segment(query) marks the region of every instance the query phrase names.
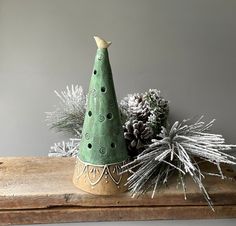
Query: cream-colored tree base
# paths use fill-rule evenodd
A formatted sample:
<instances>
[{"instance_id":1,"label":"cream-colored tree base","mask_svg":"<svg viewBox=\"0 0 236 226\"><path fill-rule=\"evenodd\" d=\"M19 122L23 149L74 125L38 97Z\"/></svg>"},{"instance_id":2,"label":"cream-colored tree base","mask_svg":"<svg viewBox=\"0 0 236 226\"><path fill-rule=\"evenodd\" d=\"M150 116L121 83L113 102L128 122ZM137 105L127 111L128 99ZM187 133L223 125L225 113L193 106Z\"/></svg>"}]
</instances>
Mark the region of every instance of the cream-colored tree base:
<instances>
[{"instance_id":1,"label":"cream-colored tree base","mask_svg":"<svg viewBox=\"0 0 236 226\"><path fill-rule=\"evenodd\" d=\"M87 163L82 162L78 157L77 159L73 179L73 183L80 189L89 193L100 195L110 195L119 193L123 192L127 190L127 186L125 186L128 177L128 173L120 174L121 170L121 167L125 162L103 165L95 165Z\"/></svg>"}]
</instances>

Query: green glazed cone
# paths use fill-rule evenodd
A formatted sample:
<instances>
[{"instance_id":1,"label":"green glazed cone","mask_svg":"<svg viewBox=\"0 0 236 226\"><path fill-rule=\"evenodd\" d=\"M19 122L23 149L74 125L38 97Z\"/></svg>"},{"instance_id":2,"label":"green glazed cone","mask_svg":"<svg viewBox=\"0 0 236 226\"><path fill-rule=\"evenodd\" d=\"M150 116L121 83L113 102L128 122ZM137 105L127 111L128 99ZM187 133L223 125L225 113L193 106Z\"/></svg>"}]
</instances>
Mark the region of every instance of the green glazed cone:
<instances>
[{"instance_id":1,"label":"green glazed cone","mask_svg":"<svg viewBox=\"0 0 236 226\"><path fill-rule=\"evenodd\" d=\"M122 124L120 118L120 112L118 107L112 75L112 74L107 47L111 44L106 42L107 46L102 45L98 45L94 66L89 88L88 101L86 113L83 128L79 154L78 156L80 160L86 163L97 165L102 165L121 162L127 160L128 157L127 150L123 134Z\"/></svg>"}]
</instances>

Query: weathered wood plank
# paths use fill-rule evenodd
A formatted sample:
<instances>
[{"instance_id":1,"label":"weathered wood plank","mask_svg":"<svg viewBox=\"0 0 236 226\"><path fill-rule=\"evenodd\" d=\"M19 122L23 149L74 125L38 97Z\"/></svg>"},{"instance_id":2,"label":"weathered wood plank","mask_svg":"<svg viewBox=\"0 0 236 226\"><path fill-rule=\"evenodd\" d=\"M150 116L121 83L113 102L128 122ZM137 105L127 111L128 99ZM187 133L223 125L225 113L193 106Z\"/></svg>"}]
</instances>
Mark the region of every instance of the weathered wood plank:
<instances>
[{"instance_id":1,"label":"weathered wood plank","mask_svg":"<svg viewBox=\"0 0 236 226\"><path fill-rule=\"evenodd\" d=\"M155 207L113 207L107 208L103 207L97 208L87 208L71 207L65 208L61 207L45 209L17 210L12 211L8 210L0 211L0 225L32 224L47 223L63 223L67 222L108 221L117 221L140 220L165 220L170 219L174 220L179 219L204 219L227 218L231 218L235 217L236 206L215 206L215 212L213 212L206 206L173 206L171 207L157 206Z\"/></svg>"},{"instance_id":2,"label":"weathered wood plank","mask_svg":"<svg viewBox=\"0 0 236 226\"><path fill-rule=\"evenodd\" d=\"M74 158L23 157L10 157L8 158L0 158L0 222L9 222L13 224L41 223L58 222L120 220L140 220L163 219L184 219L207 218L213 218L236 217L236 174L230 169L225 167L223 172L234 179L230 180L222 180L216 177L207 177L204 183L215 205L216 210L215 214L210 210L198 189L192 181L188 177L186 182L187 186L187 195L188 199L184 201L182 190L176 188L176 181L174 177L170 182L168 188L162 189L152 200L148 194L137 199L132 199L128 193L122 194L115 196L97 196L85 193L74 186L72 182L73 173L75 162ZM213 173L215 169L210 169ZM73 215L74 212L79 213Z\"/></svg>"}]
</instances>

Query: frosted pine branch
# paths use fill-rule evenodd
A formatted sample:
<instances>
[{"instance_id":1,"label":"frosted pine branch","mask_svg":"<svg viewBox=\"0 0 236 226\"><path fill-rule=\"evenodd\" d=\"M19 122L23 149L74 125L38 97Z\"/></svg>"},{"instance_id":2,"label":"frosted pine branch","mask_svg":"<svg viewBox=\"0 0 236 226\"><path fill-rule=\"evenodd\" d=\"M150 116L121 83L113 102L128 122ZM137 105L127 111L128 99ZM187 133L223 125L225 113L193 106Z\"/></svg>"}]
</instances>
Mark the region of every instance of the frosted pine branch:
<instances>
[{"instance_id":1,"label":"frosted pine branch","mask_svg":"<svg viewBox=\"0 0 236 226\"><path fill-rule=\"evenodd\" d=\"M160 135L149 144L143 152L137 156L137 158L123 167L125 172L129 170L132 174L128 179L127 184L133 196L136 196L146 191L146 189L152 187L153 191L152 196L153 197L155 193L163 184L167 183L168 179L174 172L178 172L180 182L182 185L185 199L186 197L186 186L184 179L186 175L190 175L193 180L197 185L211 208L213 209L213 204L203 183L206 174L210 175L215 175L210 172L202 172L198 164L195 159L197 158L215 165L220 173L215 174L223 179L225 178L219 164L224 163L232 165L236 164L236 158L228 153L226 152L236 147L236 145L231 145L225 144L225 141L222 135L209 133L208 132L213 125L214 119L208 124L202 121L203 117L202 117L194 123L191 124L189 120L185 120L181 122L175 122L169 130L163 127Z\"/></svg>"},{"instance_id":2,"label":"frosted pine branch","mask_svg":"<svg viewBox=\"0 0 236 226\"><path fill-rule=\"evenodd\" d=\"M70 141L66 142L63 141L58 143L55 143L54 146L51 147L51 149L48 154L49 157L73 157L77 156L80 140L81 139L71 138Z\"/></svg>"},{"instance_id":3,"label":"frosted pine branch","mask_svg":"<svg viewBox=\"0 0 236 226\"><path fill-rule=\"evenodd\" d=\"M75 86L72 85L70 89L67 85L66 90L60 92L60 93L56 91L55 92L59 99L59 104L56 109L55 111L50 112L46 112L46 120L48 125L51 129L55 129L58 132L62 132L75 136L80 136L81 135L84 118L85 113L86 109L86 96L83 91L82 87L77 85Z\"/></svg>"}]
</instances>

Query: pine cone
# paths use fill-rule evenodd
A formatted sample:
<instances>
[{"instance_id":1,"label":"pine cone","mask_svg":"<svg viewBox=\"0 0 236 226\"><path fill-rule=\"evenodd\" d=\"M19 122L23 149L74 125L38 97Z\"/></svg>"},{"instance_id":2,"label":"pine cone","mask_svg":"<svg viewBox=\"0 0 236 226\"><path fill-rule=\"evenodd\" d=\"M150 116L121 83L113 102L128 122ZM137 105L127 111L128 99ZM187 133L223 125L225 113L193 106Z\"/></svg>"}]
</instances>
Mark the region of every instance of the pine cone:
<instances>
[{"instance_id":1,"label":"pine cone","mask_svg":"<svg viewBox=\"0 0 236 226\"><path fill-rule=\"evenodd\" d=\"M150 114L150 110L148 102L143 98L143 94L136 93L134 94L130 94L121 101L121 109L122 107L123 111L126 111L128 118L131 118L136 119L140 121L146 122L147 121Z\"/></svg>"},{"instance_id":2,"label":"pine cone","mask_svg":"<svg viewBox=\"0 0 236 226\"><path fill-rule=\"evenodd\" d=\"M155 133L157 134L161 132L161 127L163 126L165 127L166 126L169 113L169 108L168 101L167 101L160 95L160 91L155 89L150 89L149 91L144 94L144 99L146 99L150 106L150 114L148 118L147 124L151 127L152 127Z\"/></svg>"},{"instance_id":3,"label":"pine cone","mask_svg":"<svg viewBox=\"0 0 236 226\"><path fill-rule=\"evenodd\" d=\"M141 121L135 120L130 120L125 123L124 130L124 136L126 140L130 156L133 157L137 156L143 149L145 144L150 140L153 134L153 132L151 128Z\"/></svg>"},{"instance_id":4,"label":"pine cone","mask_svg":"<svg viewBox=\"0 0 236 226\"><path fill-rule=\"evenodd\" d=\"M150 90L144 93L138 94L140 93L130 94L121 100L120 107L124 121L131 120L135 120L142 121L147 126L152 128L153 133L158 134L160 133L161 129L162 126L166 127L169 111L169 106L168 101L165 100L161 95L160 91L156 89L150 89Z\"/></svg>"}]
</instances>

